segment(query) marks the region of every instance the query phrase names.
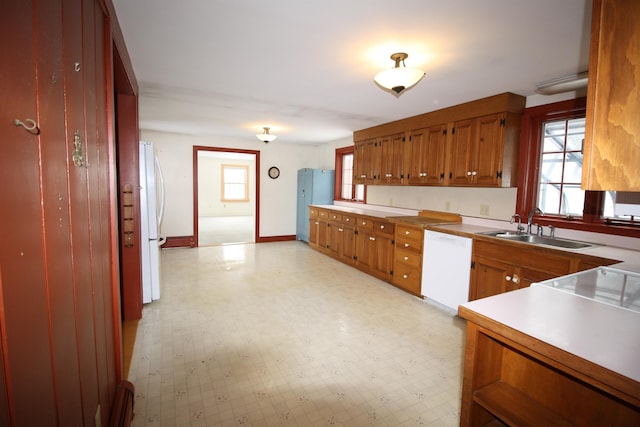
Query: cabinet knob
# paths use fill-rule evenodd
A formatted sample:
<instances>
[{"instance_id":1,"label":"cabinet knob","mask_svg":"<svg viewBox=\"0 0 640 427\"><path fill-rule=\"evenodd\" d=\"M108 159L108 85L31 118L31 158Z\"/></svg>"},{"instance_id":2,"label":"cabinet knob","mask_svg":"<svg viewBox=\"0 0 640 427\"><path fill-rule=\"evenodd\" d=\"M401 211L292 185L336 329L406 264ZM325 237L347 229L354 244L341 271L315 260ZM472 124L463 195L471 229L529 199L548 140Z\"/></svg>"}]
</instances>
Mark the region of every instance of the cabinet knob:
<instances>
[{"instance_id":1,"label":"cabinet knob","mask_svg":"<svg viewBox=\"0 0 640 427\"><path fill-rule=\"evenodd\" d=\"M409 257L408 256L404 256L404 260L407 261L409 260Z\"/></svg>"},{"instance_id":2,"label":"cabinet knob","mask_svg":"<svg viewBox=\"0 0 640 427\"><path fill-rule=\"evenodd\" d=\"M384 225L380 225L380 229L384 229L386 227Z\"/></svg>"},{"instance_id":3,"label":"cabinet knob","mask_svg":"<svg viewBox=\"0 0 640 427\"><path fill-rule=\"evenodd\" d=\"M410 235L410 231L405 231L405 235Z\"/></svg>"},{"instance_id":4,"label":"cabinet knob","mask_svg":"<svg viewBox=\"0 0 640 427\"><path fill-rule=\"evenodd\" d=\"M407 242L406 244L405 242L404 247L409 247L410 246Z\"/></svg>"},{"instance_id":5,"label":"cabinet knob","mask_svg":"<svg viewBox=\"0 0 640 427\"><path fill-rule=\"evenodd\" d=\"M318 225L319 225L319 222L316 221L315 224Z\"/></svg>"},{"instance_id":6,"label":"cabinet knob","mask_svg":"<svg viewBox=\"0 0 640 427\"><path fill-rule=\"evenodd\" d=\"M472 171L471 174L472 176L476 176L477 175L477 171Z\"/></svg>"},{"instance_id":7,"label":"cabinet knob","mask_svg":"<svg viewBox=\"0 0 640 427\"><path fill-rule=\"evenodd\" d=\"M518 284L520 282L520 278L516 275L514 275L512 279L512 282L516 284Z\"/></svg>"},{"instance_id":8,"label":"cabinet knob","mask_svg":"<svg viewBox=\"0 0 640 427\"><path fill-rule=\"evenodd\" d=\"M403 276L404 279L407 279L408 277L407 273L406 275L405 273Z\"/></svg>"},{"instance_id":9,"label":"cabinet knob","mask_svg":"<svg viewBox=\"0 0 640 427\"><path fill-rule=\"evenodd\" d=\"M343 229L342 228L338 228L339 233L340 232L343 232Z\"/></svg>"},{"instance_id":10,"label":"cabinet knob","mask_svg":"<svg viewBox=\"0 0 640 427\"><path fill-rule=\"evenodd\" d=\"M350 218L346 218L345 222L346 220L346 222L350 222Z\"/></svg>"},{"instance_id":11,"label":"cabinet knob","mask_svg":"<svg viewBox=\"0 0 640 427\"><path fill-rule=\"evenodd\" d=\"M506 281L511 281L512 279L512 277L508 275L505 277Z\"/></svg>"},{"instance_id":12,"label":"cabinet knob","mask_svg":"<svg viewBox=\"0 0 640 427\"><path fill-rule=\"evenodd\" d=\"M377 239L374 237L369 237L370 241L374 241Z\"/></svg>"}]
</instances>

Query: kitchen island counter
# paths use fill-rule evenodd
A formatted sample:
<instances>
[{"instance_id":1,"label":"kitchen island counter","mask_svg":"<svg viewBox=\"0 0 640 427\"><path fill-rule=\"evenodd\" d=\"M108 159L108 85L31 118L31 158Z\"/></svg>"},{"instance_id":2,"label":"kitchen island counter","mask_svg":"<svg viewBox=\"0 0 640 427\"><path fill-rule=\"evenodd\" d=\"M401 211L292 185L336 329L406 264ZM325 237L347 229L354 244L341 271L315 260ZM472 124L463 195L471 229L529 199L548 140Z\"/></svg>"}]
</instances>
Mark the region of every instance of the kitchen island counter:
<instances>
[{"instance_id":1,"label":"kitchen island counter","mask_svg":"<svg viewBox=\"0 0 640 427\"><path fill-rule=\"evenodd\" d=\"M579 425L600 420L611 425L631 425L640 421L640 313L605 304L544 286L534 286L462 304L459 308L459 315L468 321L463 388L461 425L474 425L478 417L485 421L494 416L504 422L513 422L512 416L534 417L538 413ZM504 397L504 393L514 397L515 402L501 402L497 395ZM535 408L531 414L526 411Z\"/></svg>"}]
</instances>

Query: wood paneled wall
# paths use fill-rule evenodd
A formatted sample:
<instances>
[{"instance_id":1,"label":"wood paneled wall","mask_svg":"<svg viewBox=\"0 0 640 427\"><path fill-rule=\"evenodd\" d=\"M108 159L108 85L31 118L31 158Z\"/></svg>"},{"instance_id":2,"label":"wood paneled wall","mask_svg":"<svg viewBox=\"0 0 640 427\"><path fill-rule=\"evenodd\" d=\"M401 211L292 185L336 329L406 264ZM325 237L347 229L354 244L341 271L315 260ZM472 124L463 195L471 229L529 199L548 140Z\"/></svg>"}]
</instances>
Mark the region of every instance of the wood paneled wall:
<instances>
[{"instance_id":1,"label":"wood paneled wall","mask_svg":"<svg viewBox=\"0 0 640 427\"><path fill-rule=\"evenodd\" d=\"M63 426L94 425L96 413L100 406L101 424L106 426L117 382L121 379L120 311L118 276L115 183L115 146L113 133L112 28L112 6L100 0L56 0L48 1L2 0L0 8L0 180L0 426ZM15 123L16 119L28 125L32 119L38 128L30 131Z\"/></svg>"}]
</instances>

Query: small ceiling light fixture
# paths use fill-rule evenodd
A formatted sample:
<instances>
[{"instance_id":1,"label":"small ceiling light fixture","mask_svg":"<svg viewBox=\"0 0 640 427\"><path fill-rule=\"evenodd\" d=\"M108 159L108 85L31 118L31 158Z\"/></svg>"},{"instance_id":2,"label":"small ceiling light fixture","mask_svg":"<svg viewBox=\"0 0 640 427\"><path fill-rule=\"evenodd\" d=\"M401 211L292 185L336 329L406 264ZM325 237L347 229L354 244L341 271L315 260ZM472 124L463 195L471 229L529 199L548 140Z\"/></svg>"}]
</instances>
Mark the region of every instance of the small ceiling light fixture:
<instances>
[{"instance_id":1,"label":"small ceiling light fixture","mask_svg":"<svg viewBox=\"0 0 640 427\"><path fill-rule=\"evenodd\" d=\"M270 127L263 127L264 131L262 134L256 134L257 138L265 143L269 143L277 138L277 136L269 133Z\"/></svg>"},{"instance_id":2,"label":"small ceiling light fixture","mask_svg":"<svg viewBox=\"0 0 640 427\"><path fill-rule=\"evenodd\" d=\"M395 67L384 71L377 74L374 79L377 84L383 88L395 92L395 96L400 96L403 92L416 84L424 77L425 73L421 70L413 68L407 68L404 63L404 60L408 57L408 53L393 53L390 58L395 62ZM402 62L402 67L400 66L400 62Z\"/></svg>"},{"instance_id":3,"label":"small ceiling light fixture","mask_svg":"<svg viewBox=\"0 0 640 427\"><path fill-rule=\"evenodd\" d=\"M573 91L587 87L588 81L588 70L580 73L541 82L536 84L535 92L544 95L550 95Z\"/></svg>"}]
</instances>

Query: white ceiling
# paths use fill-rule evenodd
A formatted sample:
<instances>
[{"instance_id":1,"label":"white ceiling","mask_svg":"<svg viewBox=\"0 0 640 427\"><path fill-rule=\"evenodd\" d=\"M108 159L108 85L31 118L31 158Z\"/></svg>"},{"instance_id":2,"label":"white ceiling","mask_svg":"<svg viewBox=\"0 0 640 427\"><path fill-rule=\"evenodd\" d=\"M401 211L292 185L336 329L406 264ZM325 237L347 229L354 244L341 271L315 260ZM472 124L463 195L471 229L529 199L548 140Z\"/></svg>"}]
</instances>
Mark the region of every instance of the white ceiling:
<instances>
[{"instance_id":1,"label":"white ceiling","mask_svg":"<svg viewBox=\"0 0 640 427\"><path fill-rule=\"evenodd\" d=\"M526 96L533 95L536 83L587 70L588 64L591 0L270 0L113 0L140 89L140 128L188 134L243 138L253 141L264 125L271 127L277 143L317 144L352 136L353 131L508 91ZM388 56L401 51L410 54L405 65L425 70L425 78L398 98L380 89L372 80L375 74L394 65Z\"/></svg>"}]
</instances>

